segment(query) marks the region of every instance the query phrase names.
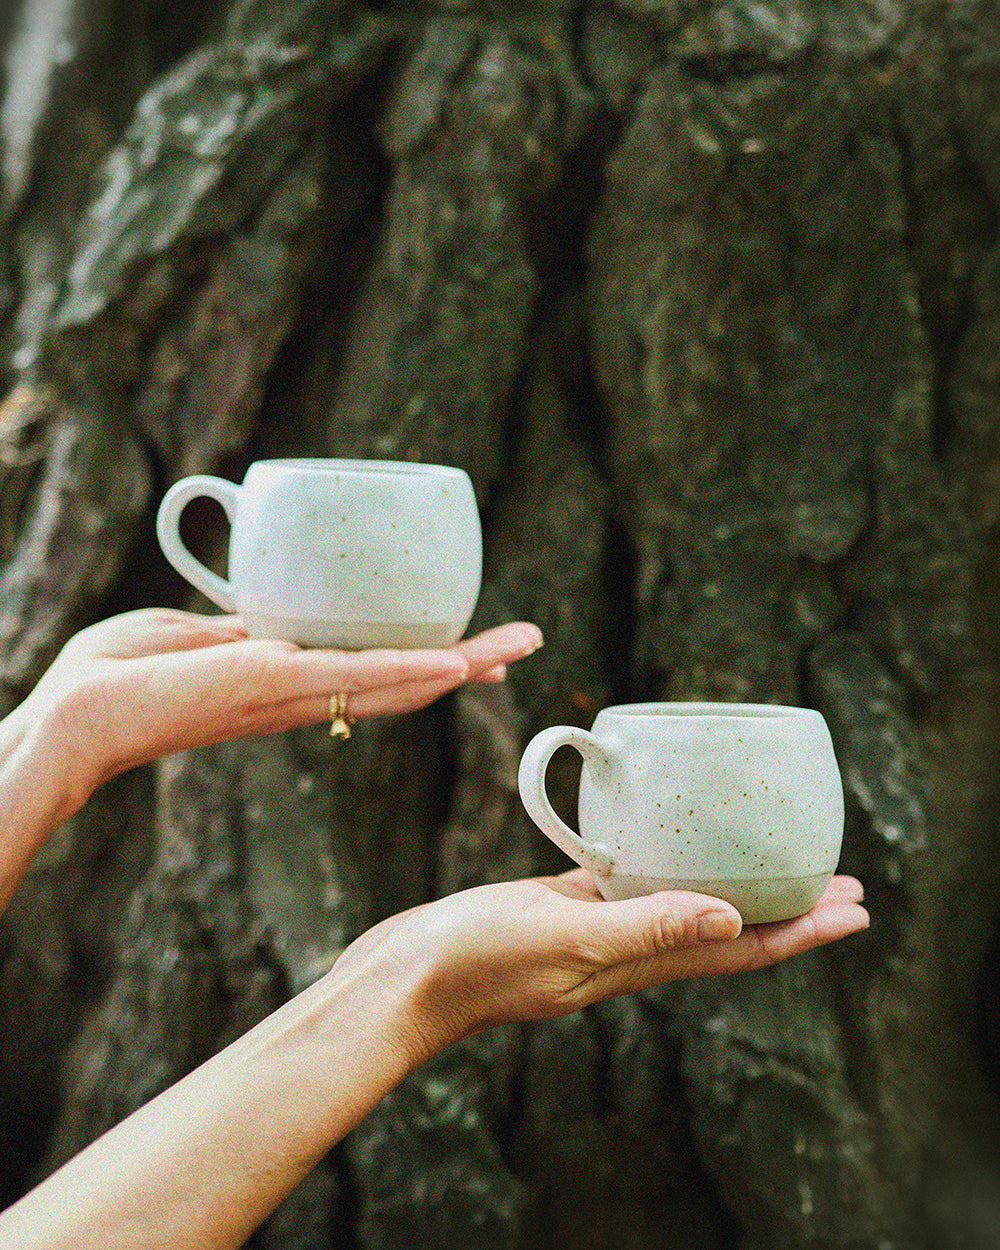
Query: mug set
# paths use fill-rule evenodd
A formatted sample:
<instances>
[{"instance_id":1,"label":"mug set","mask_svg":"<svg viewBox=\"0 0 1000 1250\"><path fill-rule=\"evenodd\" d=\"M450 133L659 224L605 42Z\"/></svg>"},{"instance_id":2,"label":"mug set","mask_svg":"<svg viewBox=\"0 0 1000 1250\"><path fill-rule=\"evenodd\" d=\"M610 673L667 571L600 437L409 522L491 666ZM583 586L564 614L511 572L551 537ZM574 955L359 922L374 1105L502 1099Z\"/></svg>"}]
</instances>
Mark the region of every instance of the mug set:
<instances>
[{"instance_id":1,"label":"mug set","mask_svg":"<svg viewBox=\"0 0 1000 1250\"><path fill-rule=\"evenodd\" d=\"M719 897L735 906L747 924L792 918L809 910L820 898L837 867L845 821L842 783L829 730L821 714L811 709L766 705L692 702L619 705L601 710L590 730L558 725L536 735L524 750L519 771L519 792L529 816L556 845L591 873L603 898L620 899L668 889L684 889ZM255 462L240 485L207 474L185 478L169 489L158 511L157 531L162 550L180 574L222 609L240 614L250 637L286 639L301 645L352 649L448 647L463 637L478 599L482 572L482 534L472 483L462 470L445 466L385 461L290 459ZM209 569L184 546L178 527L185 504L203 494L220 502L230 522L228 581ZM545 774L552 755L562 746L574 747L582 755L577 834L554 811L545 790Z\"/></svg>"}]
</instances>

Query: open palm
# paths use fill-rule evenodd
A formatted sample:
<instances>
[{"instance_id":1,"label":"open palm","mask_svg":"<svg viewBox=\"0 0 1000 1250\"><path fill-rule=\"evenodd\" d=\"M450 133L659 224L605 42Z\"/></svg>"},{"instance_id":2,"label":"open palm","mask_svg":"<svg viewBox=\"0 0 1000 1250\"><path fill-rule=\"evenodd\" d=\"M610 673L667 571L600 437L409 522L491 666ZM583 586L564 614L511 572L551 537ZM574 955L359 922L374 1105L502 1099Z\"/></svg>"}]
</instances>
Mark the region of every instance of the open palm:
<instances>
[{"instance_id":1,"label":"open palm","mask_svg":"<svg viewBox=\"0 0 1000 1250\"><path fill-rule=\"evenodd\" d=\"M445 649L346 651L301 648L289 642L248 638L238 616L204 616L164 609L144 609L112 618L81 631L65 647L29 697L14 714L20 734L41 731L78 765L77 773L92 786L129 767L170 752L249 735L278 732L328 719L332 693L347 693L353 718L414 711L468 680L499 680L508 665L542 645L538 628L526 623L505 624Z\"/></svg>"},{"instance_id":2,"label":"open palm","mask_svg":"<svg viewBox=\"0 0 1000 1250\"><path fill-rule=\"evenodd\" d=\"M737 973L765 967L868 927L861 883L848 876L835 877L818 903L805 915L785 921L742 927L738 912L727 902L691 892L671 891L618 902L604 901L588 871L578 868L558 876L497 883L468 889L389 918L364 934L343 954L333 974L396 975L400 969L417 970L427 1054L476 1029L504 1022L543 1018L568 1013L610 996L629 993L683 978Z\"/></svg>"}]
</instances>

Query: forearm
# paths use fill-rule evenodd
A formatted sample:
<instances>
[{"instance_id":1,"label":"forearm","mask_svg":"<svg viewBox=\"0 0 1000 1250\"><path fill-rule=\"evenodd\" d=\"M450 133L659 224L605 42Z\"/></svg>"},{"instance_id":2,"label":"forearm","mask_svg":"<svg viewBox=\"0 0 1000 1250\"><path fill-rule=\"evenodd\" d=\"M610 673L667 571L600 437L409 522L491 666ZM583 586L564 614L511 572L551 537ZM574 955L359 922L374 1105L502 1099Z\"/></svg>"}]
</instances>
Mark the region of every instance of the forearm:
<instances>
[{"instance_id":1,"label":"forearm","mask_svg":"<svg viewBox=\"0 0 1000 1250\"><path fill-rule=\"evenodd\" d=\"M382 969L354 964L345 974L331 973L223 1051L107 1133L0 1216L0 1243L28 1250L224 1250L239 1247L291 1189L422 1058L409 973L400 973L390 982Z\"/></svg>"}]
</instances>

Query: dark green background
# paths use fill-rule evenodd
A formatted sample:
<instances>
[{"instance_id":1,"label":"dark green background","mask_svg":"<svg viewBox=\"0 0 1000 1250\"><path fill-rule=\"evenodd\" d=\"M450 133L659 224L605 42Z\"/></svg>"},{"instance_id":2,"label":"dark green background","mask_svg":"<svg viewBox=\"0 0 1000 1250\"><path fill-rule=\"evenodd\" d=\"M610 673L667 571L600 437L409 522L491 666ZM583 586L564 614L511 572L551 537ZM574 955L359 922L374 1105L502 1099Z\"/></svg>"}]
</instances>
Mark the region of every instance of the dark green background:
<instances>
[{"instance_id":1,"label":"dark green background","mask_svg":"<svg viewBox=\"0 0 1000 1250\"><path fill-rule=\"evenodd\" d=\"M54 838L2 921L0 1139L8 1198L315 977L355 933L401 905L560 862L523 815L514 784L522 744L547 723L588 723L611 700L696 697L805 703L823 710L835 738L849 803L843 866L863 878L874 922L867 934L755 976L686 984L611 1002L563 1020L477 1036L412 1076L318 1169L253 1240L256 1247L420 1250L786 1250L987 1250L1000 1244L997 753L998 507L1000 496L1000 16L996 1L798 0L352 6L294 0L235 5L69 0L60 16L33 2L3 10L0 131L0 688L9 706L23 696L69 633L95 617L147 602L197 606L157 553L151 521L166 485L192 471L240 477L249 460L276 453L411 458L462 465L475 482L484 521L487 575L475 626L526 616L543 626L548 643L500 688L470 688L418 715L361 725L346 746L319 729L181 755L118 779ZM221 568L224 526L211 507L187 514L190 543ZM560 755L551 776L558 803L571 811L576 778Z\"/></svg>"}]
</instances>

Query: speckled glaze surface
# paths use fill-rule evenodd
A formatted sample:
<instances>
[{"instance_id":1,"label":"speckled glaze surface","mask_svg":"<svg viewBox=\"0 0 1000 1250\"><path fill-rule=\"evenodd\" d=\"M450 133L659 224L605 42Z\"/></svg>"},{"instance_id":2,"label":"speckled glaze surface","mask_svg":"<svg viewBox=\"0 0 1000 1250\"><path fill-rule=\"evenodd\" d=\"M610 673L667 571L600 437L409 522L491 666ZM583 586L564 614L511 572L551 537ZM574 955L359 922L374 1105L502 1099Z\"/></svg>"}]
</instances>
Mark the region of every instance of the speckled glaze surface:
<instances>
[{"instance_id":1,"label":"speckled glaze surface","mask_svg":"<svg viewBox=\"0 0 1000 1250\"><path fill-rule=\"evenodd\" d=\"M782 919L806 912L819 898L836 869L842 842L844 815L842 783L828 728L818 711L772 705L660 703L613 706L600 712L590 732L563 726L546 730L527 745L518 780L526 809L541 829L578 862L589 868L605 898L622 898L670 888L695 890L727 899L737 907L747 924ZM558 818L545 795L544 774L551 755L562 745L574 745L584 757L579 796L579 837Z\"/></svg>"},{"instance_id":2,"label":"speckled glaze surface","mask_svg":"<svg viewBox=\"0 0 1000 1250\"><path fill-rule=\"evenodd\" d=\"M300 459L255 462L241 486L208 475L183 479L168 491L159 510L157 530L164 553L178 571L219 606L242 615L251 636L283 638L303 645L351 648L449 646L463 636L474 609L481 583L482 545L480 521L471 481L460 468L404 462ZM216 498L231 520L228 581L211 572L184 547L177 530L183 506L199 495Z\"/></svg>"}]
</instances>

